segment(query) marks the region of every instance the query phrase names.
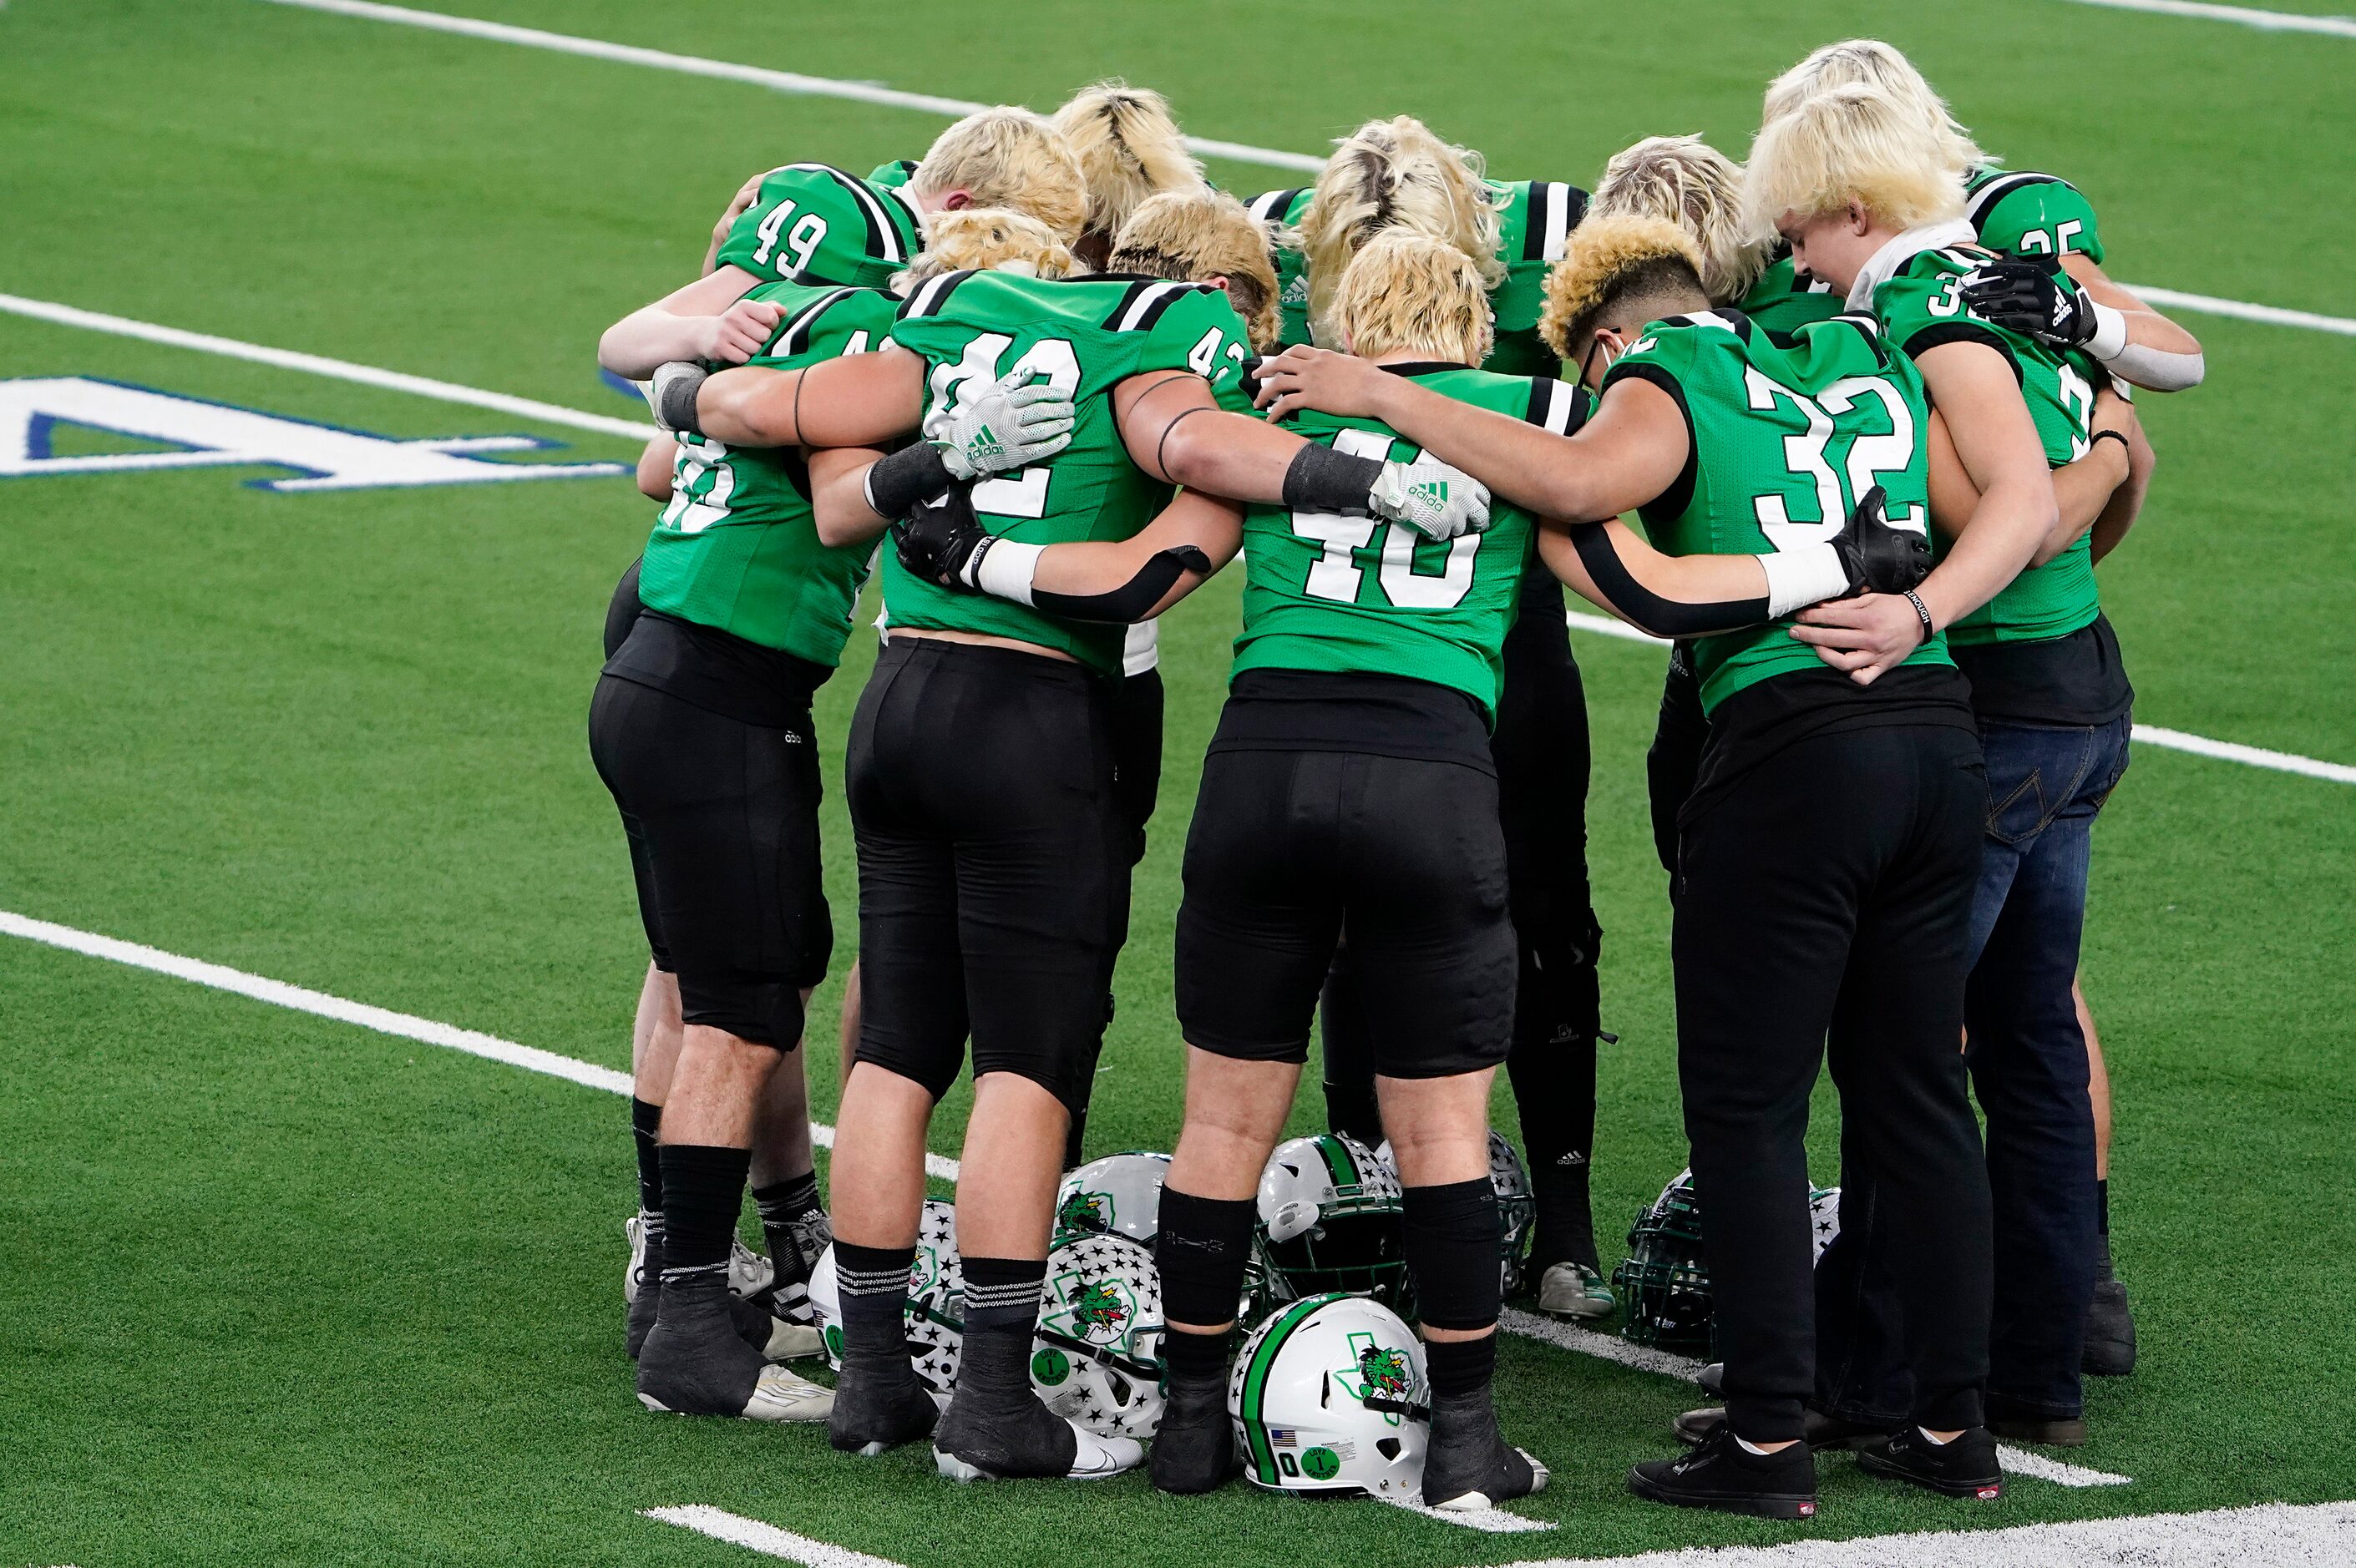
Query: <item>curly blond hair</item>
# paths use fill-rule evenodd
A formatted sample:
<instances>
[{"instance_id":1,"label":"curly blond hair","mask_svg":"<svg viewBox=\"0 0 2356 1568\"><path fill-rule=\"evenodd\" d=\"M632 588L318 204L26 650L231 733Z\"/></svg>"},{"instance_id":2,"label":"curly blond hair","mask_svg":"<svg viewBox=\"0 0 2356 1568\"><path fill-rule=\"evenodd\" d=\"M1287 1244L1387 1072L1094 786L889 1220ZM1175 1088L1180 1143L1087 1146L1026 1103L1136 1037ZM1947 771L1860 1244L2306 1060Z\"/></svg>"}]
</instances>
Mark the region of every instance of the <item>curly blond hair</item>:
<instances>
[{"instance_id":1,"label":"curly blond hair","mask_svg":"<svg viewBox=\"0 0 2356 1568\"><path fill-rule=\"evenodd\" d=\"M1502 283L1506 270L1496 255L1501 244L1501 212L1508 196L1484 183L1485 165L1479 153L1446 143L1411 115L1368 122L1338 144L1317 180L1296 232L1281 239L1301 250L1307 268L1311 331L1320 345L1334 346L1327 317L1334 291L1354 253L1374 235L1396 226L1457 247L1478 267L1487 289Z\"/></svg>"},{"instance_id":2,"label":"curly blond hair","mask_svg":"<svg viewBox=\"0 0 2356 1568\"><path fill-rule=\"evenodd\" d=\"M1055 113L1051 123L1064 136L1079 161L1087 202L1087 231L1111 236L1146 198L1161 193L1201 189L1206 185L1204 167L1185 148L1183 135L1165 97L1113 77L1082 89Z\"/></svg>"},{"instance_id":3,"label":"curly blond hair","mask_svg":"<svg viewBox=\"0 0 2356 1568\"><path fill-rule=\"evenodd\" d=\"M1899 48L1879 39L1856 38L1820 47L1769 84L1763 99L1762 122L1783 117L1817 92L1840 86L1860 83L1879 87L1919 116L1940 143L1944 161L1958 176L1996 160L1977 145L1970 132L1954 118L1949 105Z\"/></svg>"},{"instance_id":4,"label":"curly blond hair","mask_svg":"<svg viewBox=\"0 0 2356 1568\"><path fill-rule=\"evenodd\" d=\"M1858 81L1823 90L1763 125L1753 144L1745 176L1745 206L1753 222L1771 229L1787 214L1809 219L1854 204L1901 230L1961 217L1965 201L1961 176L1941 135L1922 117L1916 107L1876 86Z\"/></svg>"},{"instance_id":5,"label":"curly blond hair","mask_svg":"<svg viewBox=\"0 0 2356 1568\"><path fill-rule=\"evenodd\" d=\"M926 280L944 273L968 270L1000 269L1032 276L1055 278L1068 275L1076 268L1074 257L1063 240L1044 223L1028 214L1009 208L975 207L931 213L924 219L926 247L907 269L894 277L893 287L904 295Z\"/></svg>"},{"instance_id":6,"label":"curly blond hair","mask_svg":"<svg viewBox=\"0 0 2356 1568\"><path fill-rule=\"evenodd\" d=\"M973 207L1012 208L1040 220L1066 245L1077 240L1087 225L1087 197L1079 160L1064 135L1041 115L1022 107L1000 106L980 111L951 124L932 144L907 183L913 194L937 196L960 189L969 193Z\"/></svg>"},{"instance_id":7,"label":"curly blond hair","mask_svg":"<svg viewBox=\"0 0 2356 1568\"><path fill-rule=\"evenodd\" d=\"M1267 227L1253 219L1241 202L1232 196L1200 187L1193 191L1159 193L1141 201L1119 229L1107 261L1107 271L1198 282L1224 277L1230 300L1246 321L1252 347L1262 351L1274 346L1281 335L1281 314Z\"/></svg>"},{"instance_id":8,"label":"curly blond hair","mask_svg":"<svg viewBox=\"0 0 2356 1568\"><path fill-rule=\"evenodd\" d=\"M1746 294L1767 267L1775 237L1751 221L1742 200L1742 168L1696 135L1650 136L1622 150L1611 159L1591 199L1589 219L1618 216L1653 217L1677 223L1694 240L1701 258L1701 283L1714 304L1736 304Z\"/></svg>"},{"instance_id":9,"label":"curly blond hair","mask_svg":"<svg viewBox=\"0 0 2356 1568\"><path fill-rule=\"evenodd\" d=\"M1681 225L1664 218L1636 215L1590 216L1567 237L1565 257L1547 274L1538 332L1550 349L1561 359L1571 360L1609 305L1624 297L1650 298L1671 293L1708 293L1702 283L1703 256L1699 247Z\"/></svg>"},{"instance_id":10,"label":"curly blond hair","mask_svg":"<svg viewBox=\"0 0 2356 1568\"><path fill-rule=\"evenodd\" d=\"M1330 313L1332 324L1352 353L1365 357L1407 353L1475 367L1487 358L1494 341L1485 282L1478 267L1456 247L1408 229L1392 229L1370 238L1349 262L1334 290Z\"/></svg>"}]
</instances>

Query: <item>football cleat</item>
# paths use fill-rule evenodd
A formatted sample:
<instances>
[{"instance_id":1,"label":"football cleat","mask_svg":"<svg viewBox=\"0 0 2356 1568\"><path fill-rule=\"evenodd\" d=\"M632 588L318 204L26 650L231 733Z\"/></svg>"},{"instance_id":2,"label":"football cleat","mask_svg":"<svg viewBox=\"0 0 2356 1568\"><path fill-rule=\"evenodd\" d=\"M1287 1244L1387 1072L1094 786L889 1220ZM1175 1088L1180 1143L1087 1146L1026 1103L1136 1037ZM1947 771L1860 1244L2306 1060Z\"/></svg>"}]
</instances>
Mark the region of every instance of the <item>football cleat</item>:
<instances>
[{"instance_id":1,"label":"football cleat","mask_svg":"<svg viewBox=\"0 0 2356 1568\"><path fill-rule=\"evenodd\" d=\"M665 1285L661 1289L658 1320L640 1351L637 1384L637 1398L649 1411L666 1413L720 1415L763 1421L824 1421L831 1412L833 1392L769 1363L740 1334L732 1301L720 1285Z\"/></svg>"},{"instance_id":2,"label":"football cleat","mask_svg":"<svg viewBox=\"0 0 2356 1568\"><path fill-rule=\"evenodd\" d=\"M1550 1316L1577 1320L1591 1320L1610 1316L1617 1305L1612 1290L1597 1270L1579 1262L1565 1262L1549 1266L1540 1281L1537 1300L1538 1310Z\"/></svg>"},{"instance_id":3,"label":"football cleat","mask_svg":"<svg viewBox=\"0 0 2356 1568\"><path fill-rule=\"evenodd\" d=\"M1029 1392L1021 1404L1012 1408L977 1413L952 1398L935 1434L934 1454L937 1474L960 1482L1016 1478L1060 1478L1080 1480L1108 1478L1138 1467L1144 1460L1144 1446L1133 1439L1099 1437L1071 1420L1055 1415Z\"/></svg>"},{"instance_id":4,"label":"football cleat","mask_svg":"<svg viewBox=\"0 0 2356 1568\"><path fill-rule=\"evenodd\" d=\"M943 1398L926 1386L903 1361L899 1366L848 1362L842 1367L829 1420L829 1439L834 1449L874 1458L895 1446L932 1435L937 1424Z\"/></svg>"},{"instance_id":5,"label":"football cleat","mask_svg":"<svg viewBox=\"0 0 2356 1568\"><path fill-rule=\"evenodd\" d=\"M775 1275L769 1260L747 1247L739 1240L732 1243L729 1273L729 1289L739 1297L750 1297L770 1287ZM646 1215L641 1211L626 1220L625 1229L631 1251L625 1273L624 1290L626 1302L636 1303L645 1274Z\"/></svg>"},{"instance_id":6,"label":"football cleat","mask_svg":"<svg viewBox=\"0 0 2356 1568\"><path fill-rule=\"evenodd\" d=\"M1151 1453L1150 1479L1156 1489L1175 1495L1197 1495L1222 1488L1239 1469L1234 1426L1226 1407L1226 1375L1197 1382L1173 1381L1169 1388Z\"/></svg>"},{"instance_id":7,"label":"football cleat","mask_svg":"<svg viewBox=\"0 0 2356 1568\"><path fill-rule=\"evenodd\" d=\"M1476 1511L1543 1491L1550 1477L1547 1467L1525 1450L1506 1445L1500 1433L1486 1387L1474 1394L1433 1399L1430 1436L1425 1457L1421 1490L1426 1506L1447 1511Z\"/></svg>"}]
</instances>

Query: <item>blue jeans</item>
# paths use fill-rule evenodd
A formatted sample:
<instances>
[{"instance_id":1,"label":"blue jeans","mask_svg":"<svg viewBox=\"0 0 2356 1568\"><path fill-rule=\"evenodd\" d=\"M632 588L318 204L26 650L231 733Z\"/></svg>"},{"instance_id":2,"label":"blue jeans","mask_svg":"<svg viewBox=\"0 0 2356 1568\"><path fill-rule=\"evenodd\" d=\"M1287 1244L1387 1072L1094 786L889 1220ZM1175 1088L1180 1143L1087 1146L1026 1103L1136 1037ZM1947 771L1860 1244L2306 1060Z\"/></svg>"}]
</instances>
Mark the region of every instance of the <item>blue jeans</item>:
<instances>
[{"instance_id":1,"label":"blue jeans","mask_svg":"<svg viewBox=\"0 0 2356 1568\"><path fill-rule=\"evenodd\" d=\"M1967 1061L1984 1117L1995 1223L1995 1269L1988 1406L1991 1418L2072 1419L2083 1413L2080 1360L2096 1255L2096 1199L2087 1051L2072 1000L2090 866L2092 823L2128 765L2128 718L2100 726L2052 727L1987 721L1981 726L1990 799L1971 931L1976 959L1966 987ZM1899 1291L1878 1245L1873 1172L1844 1158L1841 1234L1817 1270L1818 1405L1853 1419L1901 1422L1912 1403L1895 1308Z\"/></svg>"}]
</instances>

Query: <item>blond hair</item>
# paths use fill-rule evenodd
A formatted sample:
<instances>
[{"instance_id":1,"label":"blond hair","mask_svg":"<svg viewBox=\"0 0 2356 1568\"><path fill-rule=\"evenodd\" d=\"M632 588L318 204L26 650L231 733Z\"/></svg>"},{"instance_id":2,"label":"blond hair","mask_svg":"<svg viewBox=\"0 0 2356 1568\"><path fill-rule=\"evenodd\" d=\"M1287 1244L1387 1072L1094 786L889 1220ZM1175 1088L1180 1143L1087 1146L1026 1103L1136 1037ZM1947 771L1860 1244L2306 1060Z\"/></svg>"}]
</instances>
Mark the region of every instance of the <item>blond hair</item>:
<instances>
[{"instance_id":1,"label":"blond hair","mask_svg":"<svg viewBox=\"0 0 2356 1568\"><path fill-rule=\"evenodd\" d=\"M1206 181L1202 165L1186 151L1182 134L1164 96L1149 89L1134 88L1115 77L1085 87L1057 111L1051 122L1077 156L1087 196L1087 230L1110 236L1147 197L1162 193L1202 188Z\"/></svg>"},{"instance_id":2,"label":"blond hair","mask_svg":"<svg viewBox=\"0 0 2356 1568\"><path fill-rule=\"evenodd\" d=\"M1762 122L1781 118L1817 93L1835 87L1861 83L1879 88L1920 117L1940 142L1944 161L1959 176L1976 166L1996 161L1976 144L1970 132L1954 118L1949 105L1899 48L1879 39L1856 38L1820 47L1770 83L1764 94Z\"/></svg>"},{"instance_id":3,"label":"blond hair","mask_svg":"<svg viewBox=\"0 0 2356 1568\"><path fill-rule=\"evenodd\" d=\"M1608 305L1623 297L1651 298L1672 293L1706 293L1701 279L1704 256L1690 234L1678 223L1661 217L1639 215L1590 215L1568 236L1564 258L1549 271L1544 284L1544 303L1537 327L1542 338L1559 359L1571 359Z\"/></svg>"},{"instance_id":4,"label":"blond hair","mask_svg":"<svg viewBox=\"0 0 2356 1568\"><path fill-rule=\"evenodd\" d=\"M1348 263L1333 291L1331 311L1332 325L1354 354L1367 357L1403 353L1472 366L1483 362L1494 345L1494 329L1483 277L1471 258L1453 246L1412 230L1393 228L1369 239Z\"/></svg>"},{"instance_id":5,"label":"blond hair","mask_svg":"<svg viewBox=\"0 0 2356 1568\"><path fill-rule=\"evenodd\" d=\"M1619 216L1652 217L1677 223L1694 240L1699 252L1701 283L1714 304L1733 304L1742 299L1765 269L1773 243L1772 234L1752 222L1743 207L1741 167L1696 135L1648 137L1612 156L1592 197L1589 219Z\"/></svg>"},{"instance_id":6,"label":"blond hair","mask_svg":"<svg viewBox=\"0 0 2356 1568\"><path fill-rule=\"evenodd\" d=\"M976 207L928 214L925 220L925 248L911 265L893 280L894 288L904 294L928 279L948 272L969 270L1000 269L1032 276L1064 277L1077 265L1062 238L1037 219L1010 208Z\"/></svg>"},{"instance_id":7,"label":"blond hair","mask_svg":"<svg viewBox=\"0 0 2356 1568\"><path fill-rule=\"evenodd\" d=\"M936 196L960 189L969 193L972 207L1012 208L1040 220L1067 245L1082 233L1088 206L1079 162L1065 137L1043 117L1021 107L1001 106L980 111L953 123L937 138L908 181L911 191Z\"/></svg>"},{"instance_id":8,"label":"blond hair","mask_svg":"<svg viewBox=\"0 0 2356 1568\"><path fill-rule=\"evenodd\" d=\"M1744 179L1746 208L1752 219L1763 227L1775 226L1786 213L1805 219L1841 210L1851 204L1901 230L1962 216L1963 183L1939 137L1913 108L1870 83L1850 83L1825 90L1763 125L1753 144Z\"/></svg>"},{"instance_id":9,"label":"blond hair","mask_svg":"<svg viewBox=\"0 0 2356 1568\"><path fill-rule=\"evenodd\" d=\"M1506 197L1484 184L1484 164L1479 153L1446 143L1413 116L1399 116L1387 121L1371 121L1335 144L1291 241L1303 252L1309 284L1309 312L1313 336L1331 347L1327 316L1333 293L1354 253L1375 235L1392 227L1401 227L1459 249L1478 267L1485 286L1493 289L1504 281L1506 269L1495 255L1501 245L1501 211Z\"/></svg>"},{"instance_id":10,"label":"blond hair","mask_svg":"<svg viewBox=\"0 0 2356 1568\"><path fill-rule=\"evenodd\" d=\"M1106 271L1199 282L1224 277L1232 302L1246 322L1254 348L1271 348L1281 336L1281 314L1266 226L1253 219L1241 202L1226 193L1200 188L1187 192L1167 192L1149 197L1137 207L1114 238Z\"/></svg>"}]
</instances>

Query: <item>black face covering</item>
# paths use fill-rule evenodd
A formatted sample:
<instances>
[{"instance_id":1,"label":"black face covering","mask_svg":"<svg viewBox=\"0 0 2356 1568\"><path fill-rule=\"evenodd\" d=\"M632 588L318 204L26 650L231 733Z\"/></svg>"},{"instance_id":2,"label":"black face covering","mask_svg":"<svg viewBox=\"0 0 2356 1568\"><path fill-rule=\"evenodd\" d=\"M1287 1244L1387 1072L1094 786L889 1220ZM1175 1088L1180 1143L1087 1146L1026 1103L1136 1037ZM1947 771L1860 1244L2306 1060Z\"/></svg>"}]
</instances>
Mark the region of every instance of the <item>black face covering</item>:
<instances>
[{"instance_id":1,"label":"black face covering","mask_svg":"<svg viewBox=\"0 0 2356 1568\"><path fill-rule=\"evenodd\" d=\"M1580 380L1583 383L1587 382L1595 354L1603 346L1600 334L1592 337L1588 350L1581 362Z\"/></svg>"}]
</instances>

